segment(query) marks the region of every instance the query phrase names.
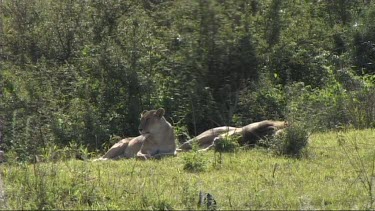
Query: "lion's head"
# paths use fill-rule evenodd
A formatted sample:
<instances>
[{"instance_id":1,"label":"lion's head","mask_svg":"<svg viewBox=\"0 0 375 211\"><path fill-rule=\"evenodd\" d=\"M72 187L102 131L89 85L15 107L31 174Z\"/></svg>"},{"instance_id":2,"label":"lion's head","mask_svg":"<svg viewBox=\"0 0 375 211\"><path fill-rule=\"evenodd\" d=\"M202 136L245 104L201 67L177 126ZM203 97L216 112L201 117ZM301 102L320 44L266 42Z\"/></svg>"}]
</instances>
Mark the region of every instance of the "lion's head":
<instances>
[{"instance_id":1,"label":"lion's head","mask_svg":"<svg viewBox=\"0 0 375 211\"><path fill-rule=\"evenodd\" d=\"M163 116L165 112L163 108L161 108L157 110L144 111L141 113L140 124L138 128L140 134L144 135L148 135L158 133L160 132L162 126L164 126L164 124L165 120Z\"/></svg>"}]
</instances>

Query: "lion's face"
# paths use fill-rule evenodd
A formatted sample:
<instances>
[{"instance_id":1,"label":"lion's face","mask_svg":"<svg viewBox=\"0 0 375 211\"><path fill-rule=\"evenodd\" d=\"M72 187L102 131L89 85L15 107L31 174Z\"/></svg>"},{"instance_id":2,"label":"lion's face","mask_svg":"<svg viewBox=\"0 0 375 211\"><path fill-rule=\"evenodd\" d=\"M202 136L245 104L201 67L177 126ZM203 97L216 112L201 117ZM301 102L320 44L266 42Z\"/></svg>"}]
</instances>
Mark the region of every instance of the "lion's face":
<instances>
[{"instance_id":1,"label":"lion's face","mask_svg":"<svg viewBox=\"0 0 375 211\"><path fill-rule=\"evenodd\" d=\"M162 121L165 110L161 108L157 110L143 111L141 114L140 124L138 128L141 135L151 134L158 133L160 130L161 125L161 121Z\"/></svg>"}]
</instances>

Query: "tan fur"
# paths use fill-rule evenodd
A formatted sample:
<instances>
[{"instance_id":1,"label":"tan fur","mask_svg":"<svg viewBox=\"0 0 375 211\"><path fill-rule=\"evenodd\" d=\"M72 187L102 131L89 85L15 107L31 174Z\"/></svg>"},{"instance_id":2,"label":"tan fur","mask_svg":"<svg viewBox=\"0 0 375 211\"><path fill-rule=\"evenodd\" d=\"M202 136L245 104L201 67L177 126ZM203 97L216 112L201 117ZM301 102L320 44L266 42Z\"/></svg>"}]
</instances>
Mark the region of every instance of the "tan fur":
<instances>
[{"instance_id":1,"label":"tan fur","mask_svg":"<svg viewBox=\"0 0 375 211\"><path fill-rule=\"evenodd\" d=\"M123 158L131 158L136 157L137 152L139 151L142 145L145 138L146 137L141 135L137 137L129 137L121 140L115 144L107 151L105 155L98 159L93 160L95 161L112 159L115 160Z\"/></svg>"},{"instance_id":2,"label":"tan fur","mask_svg":"<svg viewBox=\"0 0 375 211\"><path fill-rule=\"evenodd\" d=\"M214 138L224 133L235 130L236 129L235 127L223 126L222 127L218 127L207 130L202 133L196 137L189 140L180 145L177 151L187 151L192 149L192 145L193 143L197 143L198 147L201 148L205 148L209 146L213 143Z\"/></svg>"},{"instance_id":3,"label":"tan fur","mask_svg":"<svg viewBox=\"0 0 375 211\"><path fill-rule=\"evenodd\" d=\"M247 125L243 127L241 132L242 138L239 142L240 145L255 145L259 140L264 138L267 136L272 136L279 130L285 128L288 124L284 121L279 121L265 120L263 121L254 123Z\"/></svg>"},{"instance_id":4,"label":"tan fur","mask_svg":"<svg viewBox=\"0 0 375 211\"><path fill-rule=\"evenodd\" d=\"M137 154L137 158L146 159L154 157L159 158L168 155L176 155L176 148L175 137L173 128L169 122L165 120L164 115L164 109L157 109L159 110L144 111L141 116L141 122L139 126L139 130L142 135L148 135L147 139L145 139L141 148Z\"/></svg>"},{"instance_id":5,"label":"tan fur","mask_svg":"<svg viewBox=\"0 0 375 211\"><path fill-rule=\"evenodd\" d=\"M212 135L207 138L209 136L203 136L203 133L196 137L195 139L198 143L201 149L200 151L206 151L210 149L214 146L215 141L225 137L231 137L237 135L242 136L239 140L239 145L254 145L261 139L265 138L266 136L273 135L278 131L288 126L288 123L284 121L280 121L264 120L264 121L252 123L241 128L235 128L231 127L229 131L224 132L217 135ZM182 145L184 150L190 150L189 145L191 146L191 139ZM207 131L203 132L206 133Z\"/></svg>"},{"instance_id":6,"label":"tan fur","mask_svg":"<svg viewBox=\"0 0 375 211\"><path fill-rule=\"evenodd\" d=\"M164 109L161 109L142 112L141 117L141 121L138 129L141 135L134 138L126 138L113 145L107 152L105 155L98 159L93 161L102 160L114 159L127 158L132 158L136 157L141 159L158 158L168 155L176 155L176 147L174 133L173 128L170 123L165 120L164 116Z\"/></svg>"}]
</instances>

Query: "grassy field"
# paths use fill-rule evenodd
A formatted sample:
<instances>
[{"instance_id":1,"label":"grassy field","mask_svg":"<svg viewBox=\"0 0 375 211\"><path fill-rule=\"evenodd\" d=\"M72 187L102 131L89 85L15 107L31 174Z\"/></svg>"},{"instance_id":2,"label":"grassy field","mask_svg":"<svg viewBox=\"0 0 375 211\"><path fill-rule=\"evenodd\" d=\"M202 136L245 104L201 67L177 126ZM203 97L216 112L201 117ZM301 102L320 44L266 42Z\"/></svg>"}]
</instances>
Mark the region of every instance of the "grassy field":
<instances>
[{"instance_id":1,"label":"grassy field","mask_svg":"<svg viewBox=\"0 0 375 211\"><path fill-rule=\"evenodd\" d=\"M375 159L375 130L350 131L344 132L333 132L311 135L307 154L304 158L296 159L277 156L265 149L241 150L235 153L224 154L220 163L219 156L213 152L199 154L195 152L181 153L176 157L150 161L127 160L96 162L72 160L61 162L54 162L31 164L5 164L0 166L0 171L5 185L8 209L130 209L155 210L207 209L206 205L198 208L199 191L212 194L217 203L217 209L304 209L374 209L375 187L375 173L374 169ZM204 167L202 171L192 172L183 169L188 163L195 162Z\"/></svg>"}]
</instances>

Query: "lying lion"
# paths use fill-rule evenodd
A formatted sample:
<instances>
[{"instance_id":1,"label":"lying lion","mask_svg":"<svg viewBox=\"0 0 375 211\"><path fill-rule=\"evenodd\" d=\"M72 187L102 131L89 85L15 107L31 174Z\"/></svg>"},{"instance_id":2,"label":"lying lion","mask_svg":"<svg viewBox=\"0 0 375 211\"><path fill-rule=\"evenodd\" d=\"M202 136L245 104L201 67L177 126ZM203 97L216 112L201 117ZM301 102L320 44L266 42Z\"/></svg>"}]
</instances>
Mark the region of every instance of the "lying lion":
<instances>
[{"instance_id":1,"label":"lying lion","mask_svg":"<svg viewBox=\"0 0 375 211\"><path fill-rule=\"evenodd\" d=\"M144 159L154 158L158 158L169 155L176 155L176 147L174 131L171 125L164 117L165 110L161 108L157 110L143 111L141 114L140 124L138 128L141 135L136 137L131 137L123 139L114 145L108 150L104 156L93 161L100 160L116 159L125 158L135 158L133 157Z\"/></svg>"},{"instance_id":2,"label":"lying lion","mask_svg":"<svg viewBox=\"0 0 375 211\"><path fill-rule=\"evenodd\" d=\"M206 151L210 149L214 146L214 142L219 139L224 137L241 136L239 140L239 144L243 146L246 145L255 145L261 139L265 137L270 135L274 135L279 132L288 125L286 121L280 121L264 120L264 121L252 123L241 128L229 127L227 126L214 128L206 131L202 133L196 137L187 141L180 146L176 151L187 151L192 149L192 144L196 143L201 150L202 151Z\"/></svg>"},{"instance_id":3,"label":"lying lion","mask_svg":"<svg viewBox=\"0 0 375 211\"><path fill-rule=\"evenodd\" d=\"M225 133L236 130L238 128L226 126L221 126L223 127L218 127L207 130L202 133L196 137L189 140L180 145L177 151L187 151L192 149L193 142L197 144L199 148L205 148L211 145L212 145L214 138L217 137L222 134Z\"/></svg>"}]
</instances>

